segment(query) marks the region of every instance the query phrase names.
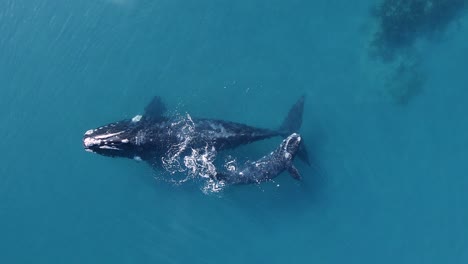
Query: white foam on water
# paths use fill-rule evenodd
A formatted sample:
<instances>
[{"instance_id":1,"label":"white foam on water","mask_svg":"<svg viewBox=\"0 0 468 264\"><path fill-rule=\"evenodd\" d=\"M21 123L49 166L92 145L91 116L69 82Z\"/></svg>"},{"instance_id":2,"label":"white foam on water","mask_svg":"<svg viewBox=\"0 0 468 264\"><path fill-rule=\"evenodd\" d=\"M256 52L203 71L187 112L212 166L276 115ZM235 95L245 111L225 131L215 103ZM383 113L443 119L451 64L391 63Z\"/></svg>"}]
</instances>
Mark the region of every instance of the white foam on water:
<instances>
[{"instance_id":1,"label":"white foam on water","mask_svg":"<svg viewBox=\"0 0 468 264\"><path fill-rule=\"evenodd\" d=\"M214 180L217 173L214 163L217 153L215 148L207 143L204 147L193 148L190 145L195 135L196 131L195 125L190 115L186 114L177 118L171 123L170 127L179 142L173 145L161 160L163 167L171 176L170 182L177 185L180 185L189 181L197 181L203 183L202 191L207 194L209 193L218 192L223 189L225 183Z\"/></svg>"},{"instance_id":2,"label":"white foam on water","mask_svg":"<svg viewBox=\"0 0 468 264\"><path fill-rule=\"evenodd\" d=\"M195 127L193 121L188 113L186 116L187 117L177 118L175 122L171 123L170 129L173 129L178 132L176 136L179 141L177 144L173 145L162 159L163 168L171 174L174 174L178 172L183 172L187 169L182 166L181 157L182 153L186 150L193 137L195 131Z\"/></svg>"},{"instance_id":3,"label":"white foam on water","mask_svg":"<svg viewBox=\"0 0 468 264\"><path fill-rule=\"evenodd\" d=\"M216 169L213 163L216 155L216 151L214 147L206 145L203 149L192 149L191 155L187 156L184 156L184 165L187 169L188 173L193 176L199 176L203 178L213 178L216 174Z\"/></svg>"},{"instance_id":4,"label":"white foam on water","mask_svg":"<svg viewBox=\"0 0 468 264\"><path fill-rule=\"evenodd\" d=\"M224 189L225 185L224 181L216 181L212 179L209 179L202 188L202 192L205 194L210 195L208 194L218 193L222 191Z\"/></svg>"}]
</instances>

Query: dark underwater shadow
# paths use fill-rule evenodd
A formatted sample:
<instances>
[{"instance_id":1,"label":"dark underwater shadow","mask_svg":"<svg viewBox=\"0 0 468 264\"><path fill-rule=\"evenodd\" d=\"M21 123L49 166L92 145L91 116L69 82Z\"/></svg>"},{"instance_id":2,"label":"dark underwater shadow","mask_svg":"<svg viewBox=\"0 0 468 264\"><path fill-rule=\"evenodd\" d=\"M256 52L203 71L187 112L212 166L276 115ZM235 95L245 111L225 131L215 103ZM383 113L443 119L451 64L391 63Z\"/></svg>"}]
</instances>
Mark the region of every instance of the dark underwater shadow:
<instances>
[{"instance_id":1,"label":"dark underwater shadow","mask_svg":"<svg viewBox=\"0 0 468 264\"><path fill-rule=\"evenodd\" d=\"M421 66L421 62L425 62L425 54L421 53L422 45L439 42L446 37L446 31L466 15L468 7L468 1L464 0L383 0L375 4L370 11L370 15L374 23L375 28L368 46L368 54L375 67L380 68L385 72L385 80L383 86L383 95L398 105L405 106L424 91L427 77Z\"/></svg>"},{"instance_id":2,"label":"dark underwater shadow","mask_svg":"<svg viewBox=\"0 0 468 264\"><path fill-rule=\"evenodd\" d=\"M461 17L467 8L467 2L464 0L454 0L450 1L442 0L433 0L429 1L415 0L385 0L372 7L371 14L376 21L377 29L371 42L371 55L379 58L385 62L391 61L403 51L411 49L419 39L431 39L433 36L442 34L449 26L454 21Z\"/></svg>"}]
</instances>

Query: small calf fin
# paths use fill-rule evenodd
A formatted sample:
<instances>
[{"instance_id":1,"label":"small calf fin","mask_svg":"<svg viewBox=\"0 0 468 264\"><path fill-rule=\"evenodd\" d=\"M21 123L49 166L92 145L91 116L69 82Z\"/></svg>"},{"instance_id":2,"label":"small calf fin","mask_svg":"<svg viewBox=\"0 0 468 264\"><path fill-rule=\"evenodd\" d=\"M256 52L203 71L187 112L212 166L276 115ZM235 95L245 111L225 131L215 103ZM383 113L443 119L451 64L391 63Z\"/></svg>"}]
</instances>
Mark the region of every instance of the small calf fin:
<instances>
[{"instance_id":1,"label":"small calf fin","mask_svg":"<svg viewBox=\"0 0 468 264\"><path fill-rule=\"evenodd\" d=\"M293 178L297 180L301 180L302 178L299 172L295 166L293 165L291 165L288 169L288 171Z\"/></svg>"}]
</instances>

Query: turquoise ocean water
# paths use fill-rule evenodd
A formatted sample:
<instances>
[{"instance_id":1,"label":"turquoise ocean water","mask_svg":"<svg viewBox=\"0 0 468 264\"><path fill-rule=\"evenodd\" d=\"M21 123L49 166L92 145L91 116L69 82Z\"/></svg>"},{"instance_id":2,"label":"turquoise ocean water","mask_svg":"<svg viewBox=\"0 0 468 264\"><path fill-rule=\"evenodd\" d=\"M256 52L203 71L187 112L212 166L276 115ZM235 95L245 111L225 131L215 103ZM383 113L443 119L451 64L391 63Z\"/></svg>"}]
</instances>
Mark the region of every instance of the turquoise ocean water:
<instances>
[{"instance_id":1,"label":"turquoise ocean water","mask_svg":"<svg viewBox=\"0 0 468 264\"><path fill-rule=\"evenodd\" d=\"M1 0L0 8L0 263L442 263L468 263L468 89L468 37L468 17L459 16L439 34L417 43L418 70L424 77L423 87L404 104L396 103L386 89L405 93L406 86L386 82L391 77L389 66L369 57L369 44L376 24L370 11L376 1L194 1L164 0ZM304 178L300 184L284 173L273 182L247 186L232 186L217 194L203 194L197 182L173 186L145 164L130 160L108 158L84 152L81 140L86 130L140 113L153 95L162 96L171 112L234 121L265 128L277 128L293 102L303 94L307 96L301 133L313 158L312 167L295 161ZM234 150L231 154L256 159L276 147L281 139L275 138Z\"/></svg>"}]
</instances>

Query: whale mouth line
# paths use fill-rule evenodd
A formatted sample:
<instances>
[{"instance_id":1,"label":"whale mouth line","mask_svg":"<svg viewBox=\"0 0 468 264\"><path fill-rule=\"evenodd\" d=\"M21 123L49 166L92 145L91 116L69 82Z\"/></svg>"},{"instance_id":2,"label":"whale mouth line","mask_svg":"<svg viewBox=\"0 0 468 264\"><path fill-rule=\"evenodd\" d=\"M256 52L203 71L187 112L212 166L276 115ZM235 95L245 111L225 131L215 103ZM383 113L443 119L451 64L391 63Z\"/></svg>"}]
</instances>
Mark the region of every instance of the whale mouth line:
<instances>
[{"instance_id":1,"label":"whale mouth line","mask_svg":"<svg viewBox=\"0 0 468 264\"><path fill-rule=\"evenodd\" d=\"M100 149L104 149L115 150L122 150L116 147L112 146L102 145L104 146L99 146Z\"/></svg>"}]
</instances>

